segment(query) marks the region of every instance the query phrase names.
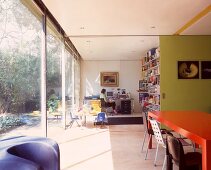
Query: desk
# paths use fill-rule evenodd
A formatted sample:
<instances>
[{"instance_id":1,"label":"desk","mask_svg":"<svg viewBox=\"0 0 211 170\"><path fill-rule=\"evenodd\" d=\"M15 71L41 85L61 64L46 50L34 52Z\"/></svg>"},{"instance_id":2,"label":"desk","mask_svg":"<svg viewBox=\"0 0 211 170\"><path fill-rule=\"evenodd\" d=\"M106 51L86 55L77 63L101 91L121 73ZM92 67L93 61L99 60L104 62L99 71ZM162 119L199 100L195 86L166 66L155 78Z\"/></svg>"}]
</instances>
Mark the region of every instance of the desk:
<instances>
[{"instance_id":1,"label":"desk","mask_svg":"<svg viewBox=\"0 0 211 170\"><path fill-rule=\"evenodd\" d=\"M51 112L50 115L54 115L52 116L56 117L57 121L59 120L59 117L62 117L62 112Z\"/></svg>"},{"instance_id":2,"label":"desk","mask_svg":"<svg viewBox=\"0 0 211 170\"><path fill-rule=\"evenodd\" d=\"M115 110L119 112L120 113L127 114L131 114L131 112L134 112L134 99L132 98L125 98L127 99L119 98L108 98L107 97L108 101L115 102L116 106ZM91 113L96 115L97 113L101 112L101 101L97 99L84 99L83 104L89 106L91 110L90 113L91 111Z\"/></svg>"},{"instance_id":3,"label":"desk","mask_svg":"<svg viewBox=\"0 0 211 170\"><path fill-rule=\"evenodd\" d=\"M89 110L90 114L94 114L95 115L100 112L101 112L101 101L98 99L84 99L83 105L84 104L85 106L86 104L88 108L89 106Z\"/></svg>"},{"instance_id":4,"label":"desk","mask_svg":"<svg viewBox=\"0 0 211 170\"><path fill-rule=\"evenodd\" d=\"M131 114L131 112L134 112L134 99L130 98L126 98L126 99L121 98L119 99L115 99L116 106L116 110L121 113L124 114Z\"/></svg>"},{"instance_id":5,"label":"desk","mask_svg":"<svg viewBox=\"0 0 211 170\"><path fill-rule=\"evenodd\" d=\"M148 112L148 118L153 118L167 126L176 132L186 137L200 145L201 145L202 149L202 169L205 170L210 170L211 168L211 114L206 113L202 112L192 111L152 111Z\"/></svg>"}]
</instances>

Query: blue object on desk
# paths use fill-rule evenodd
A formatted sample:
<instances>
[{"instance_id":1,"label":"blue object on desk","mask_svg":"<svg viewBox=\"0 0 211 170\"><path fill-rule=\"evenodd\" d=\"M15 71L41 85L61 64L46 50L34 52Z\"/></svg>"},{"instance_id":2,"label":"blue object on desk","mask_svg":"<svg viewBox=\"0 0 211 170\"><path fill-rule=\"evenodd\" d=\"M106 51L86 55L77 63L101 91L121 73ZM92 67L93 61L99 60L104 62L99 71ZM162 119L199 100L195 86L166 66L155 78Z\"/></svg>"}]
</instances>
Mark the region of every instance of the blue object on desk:
<instances>
[{"instance_id":1,"label":"blue object on desk","mask_svg":"<svg viewBox=\"0 0 211 170\"><path fill-rule=\"evenodd\" d=\"M85 96L84 99L85 100L100 99L100 95L93 95L91 96Z\"/></svg>"}]
</instances>

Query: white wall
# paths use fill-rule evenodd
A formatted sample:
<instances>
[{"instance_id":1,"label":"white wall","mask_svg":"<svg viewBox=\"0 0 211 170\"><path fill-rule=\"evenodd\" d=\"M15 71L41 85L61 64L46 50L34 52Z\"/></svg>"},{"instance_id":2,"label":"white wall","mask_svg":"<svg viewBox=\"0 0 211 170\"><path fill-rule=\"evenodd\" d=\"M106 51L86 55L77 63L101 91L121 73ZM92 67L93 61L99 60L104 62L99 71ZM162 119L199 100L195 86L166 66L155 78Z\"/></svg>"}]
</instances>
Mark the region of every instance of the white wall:
<instances>
[{"instance_id":1,"label":"white wall","mask_svg":"<svg viewBox=\"0 0 211 170\"><path fill-rule=\"evenodd\" d=\"M141 64L140 61L82 61L81 64L81 84L82 88L81 89L82 95L81 97L83 100L84 96L95 95L100 94L100 92L103 87L100 86L100 72L114 72L112 71L119 72L119 87L119 88L123 88L126 89L126 92L130 92L132 98L134 98L134 103L135 107L134 108L135 112L139 112L140 111L140 107L138 97L138 92L136 91L139 87L138 88L138 84L140 77ZM104 89L117 89L118 87L107 87Z\"/></svg>"}]
</instances>

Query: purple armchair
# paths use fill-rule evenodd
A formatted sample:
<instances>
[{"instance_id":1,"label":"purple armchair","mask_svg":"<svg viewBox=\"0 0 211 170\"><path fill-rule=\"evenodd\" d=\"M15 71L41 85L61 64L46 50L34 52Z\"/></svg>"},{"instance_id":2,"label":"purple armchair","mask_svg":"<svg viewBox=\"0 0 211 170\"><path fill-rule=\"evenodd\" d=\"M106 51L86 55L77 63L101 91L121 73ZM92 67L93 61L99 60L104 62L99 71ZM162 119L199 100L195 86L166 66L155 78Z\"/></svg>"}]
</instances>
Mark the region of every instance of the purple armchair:
<instances>
[{"instance_id":1,"label":"purple armchair","mask_svg":"<svg viewBox=\"0 0 211 170\"><path fill-rule=\"evenodd\" d=\"M60 170L60 154L59 147L57 143L51 139L42 137L33 137L19 136L21 137L10 138L2 140L0 140L0 170L6 170L4 169L15 170Z\"/></svg>"}]
</instances>

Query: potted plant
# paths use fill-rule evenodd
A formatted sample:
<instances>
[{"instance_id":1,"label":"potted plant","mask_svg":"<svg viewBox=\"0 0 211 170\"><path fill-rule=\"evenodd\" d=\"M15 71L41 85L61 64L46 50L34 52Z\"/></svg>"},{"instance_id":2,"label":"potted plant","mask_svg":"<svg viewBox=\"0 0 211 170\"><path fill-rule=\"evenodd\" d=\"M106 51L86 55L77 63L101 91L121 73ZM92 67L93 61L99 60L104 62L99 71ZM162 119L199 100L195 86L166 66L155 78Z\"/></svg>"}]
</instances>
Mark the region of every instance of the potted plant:
<instances>
[{"instance_id":1,"label":"potted plant","mask_svg":"<svg viewBox=\"0 0 211 170\"><path fill-rule=\"evenodd\" d=\"M59 101L59 100L54 98L50 98L47 102L47 105L50 113L53 112L55 112L58 107Z\"/></svg>"}]
</instances>

